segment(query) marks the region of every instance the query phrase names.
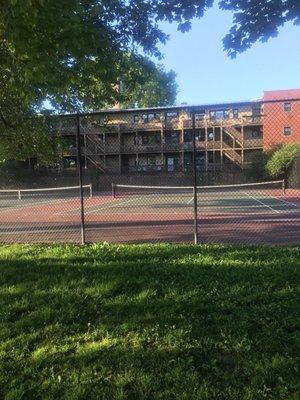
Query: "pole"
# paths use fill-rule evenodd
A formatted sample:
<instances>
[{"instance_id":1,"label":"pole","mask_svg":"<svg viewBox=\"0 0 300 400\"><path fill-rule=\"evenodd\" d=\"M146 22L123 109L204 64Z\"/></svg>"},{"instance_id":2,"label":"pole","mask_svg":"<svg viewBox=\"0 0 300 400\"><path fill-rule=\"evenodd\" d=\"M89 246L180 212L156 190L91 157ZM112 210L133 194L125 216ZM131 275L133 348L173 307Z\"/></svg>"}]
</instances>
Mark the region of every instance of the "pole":
<instances>
[{"instance_id":1,"label":"pole","mask_svg":"<svg viewBox=\"0 0 300 400\"><path fill-rule=\"evenodd\" d=\"M192 126L193 146L193 175L194 179L193 192L194 203L193 201L194 207L194 244L198 245L198 214L197 193L197 176L196 155L196 140L195 135L196 131L195 126L195 112L193 109L192 114Z\"/></svg>"},{"instance_id":2,"label":"pole","mask_svg":"<svg viewBox=\"0 0 300 400\"><path fill-rule=\"evenodd\" d=\"M282 182L282 192L283 198L285 196L286 192L286 186L285 177Z\"/></svg>"},{"instance_id":3,"label":"pole","mask_svg":"<svg viewBox=\"0 0 300 400\"><path fill-rule=\"evenodd\" d=\"M76 139L77 145L77 157L78 169L78 173L80 192L80 206L81 214L80 212L81 218L81 243L85 245L85 224L84 201L83 190L82 169L81 149L80 134L80 118L78 113L76 116L76 122L77 128L76 135L77 141Z\"/></svg>"}]
</instances>

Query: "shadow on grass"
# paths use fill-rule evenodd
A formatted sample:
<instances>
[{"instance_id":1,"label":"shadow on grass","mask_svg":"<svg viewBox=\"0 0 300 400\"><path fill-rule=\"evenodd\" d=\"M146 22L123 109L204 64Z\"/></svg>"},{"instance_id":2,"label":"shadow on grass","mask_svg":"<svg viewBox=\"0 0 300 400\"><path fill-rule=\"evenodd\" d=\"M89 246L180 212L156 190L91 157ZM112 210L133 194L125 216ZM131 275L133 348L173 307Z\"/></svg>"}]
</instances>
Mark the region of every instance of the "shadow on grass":
<instances>
[{"instance_id":1,"label":"shadow on grass","mask_svg":"<svg viewBox=\"0 0 300 400\"><path fill-rule=\"evenodd\" d=\"M1 298L0 393L3 398L130 399L291 399L296 391L297 316L298 306L296 290L299 279L299 249L295 248L240 247L146 246L105 246L22 247L18 255L8 255L0 257L1 285Z\"/></svg>"}]
</instances>

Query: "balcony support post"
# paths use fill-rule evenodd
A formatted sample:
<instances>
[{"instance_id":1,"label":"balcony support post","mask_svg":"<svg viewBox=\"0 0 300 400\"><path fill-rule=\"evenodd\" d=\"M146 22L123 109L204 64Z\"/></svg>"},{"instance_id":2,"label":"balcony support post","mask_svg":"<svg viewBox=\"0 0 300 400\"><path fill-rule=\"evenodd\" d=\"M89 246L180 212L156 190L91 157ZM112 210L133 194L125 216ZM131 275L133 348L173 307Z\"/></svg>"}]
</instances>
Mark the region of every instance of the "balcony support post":
<instances>
[{"instance_id":1,"label":"balcony support post","mask_svg":"<svg viewBox=\"0 0 300 400\"><path fill-rule=\"evenodd\" d=\"M220 147L221 151L220 154L221 170L223 167L223 123L221 120L220 133Z\"/></svg>"},{"instance_id":2,"label":"balcony support post","mask_svg":"<svg viewBox=\"0 0 300 400\"><path fill-rule=\"evenodd\" d=\"M208 128L206 124L205 129L205 169L207 172L208 168Z\"/></svg>"},{"instance_id":3,"label":"balcony support post","mask_svg":"<svg viewBox=\"0 0 300 400\"><path fill-rule=\"evenodd\" d=\"M84 160L85 160L84 164L84 168L87 169L87 144L86 135L84 132Z\"/></svg>"},{"instance_id":4,"label":"balcony support post","mask_svg":"<svg viewBox=\"0 0 300 400\"><path fill-rule=\"evenodd\" d=\"M242 141L242 148L241 157L242 167L244 170L244 125L243 123L241 127Z\"/></svg>"}]
</instances>

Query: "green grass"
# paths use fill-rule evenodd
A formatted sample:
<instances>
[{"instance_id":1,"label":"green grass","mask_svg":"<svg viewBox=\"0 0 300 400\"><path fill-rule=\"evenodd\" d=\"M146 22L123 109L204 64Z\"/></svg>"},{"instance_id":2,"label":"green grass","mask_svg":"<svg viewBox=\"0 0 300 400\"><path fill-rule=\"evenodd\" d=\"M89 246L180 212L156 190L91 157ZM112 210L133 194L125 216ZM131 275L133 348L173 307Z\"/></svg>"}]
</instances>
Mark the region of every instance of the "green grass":
<instances>
[{"instance_id":1,"label":"green grass","mask_svg":"<svg viewBox=\"0 0 300 400\"><path fill-rule=\"evenodd\" d=\"M84 399L130 399L231 400L300 399L297 359L300 342L298 332L299 313L300 249L295 247L285 248L258 247L186 246L156 245L150 246L58 246L2 245L0 249L0 399Z\"/></svg>"}]
</instances>

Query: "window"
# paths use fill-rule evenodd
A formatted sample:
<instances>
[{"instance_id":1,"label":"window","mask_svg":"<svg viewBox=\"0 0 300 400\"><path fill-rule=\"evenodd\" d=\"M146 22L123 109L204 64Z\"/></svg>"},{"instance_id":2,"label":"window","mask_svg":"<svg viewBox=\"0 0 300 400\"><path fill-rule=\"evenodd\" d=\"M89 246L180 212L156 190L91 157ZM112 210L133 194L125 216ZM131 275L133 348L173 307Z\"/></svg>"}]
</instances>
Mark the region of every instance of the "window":
<instances>
[{"instance_id":1,"label":"window","mask_svg":"<svg viewBox=\"0 0 300 400\"><path fill-rule=\"evenodd\" d=\"M168 144L178 144L179 142L179 133L175 132L166 132L165 137L165 143Z\"/></svg>"},{"instance_id":2,"label":"window","mask_svg":"<svg viewBox=\"0 0 300 400\"><path fill-rule=\"evenodd\" d=\"M208 153L208 163L213 164L214 162L214 155L212 151L211 151L209 152Z\"/></svg>"},{"instance_id":3,"label":"window","mask_svg":"<svg viewBox=\"0 0 300 400\"><path fill-rule=\"evenodd\" d=\"M148 156L147 159L147 165L156 165L156 157L154 156Z\"/></svg>"},{"instance_id":4,"label":"window","mask_svg":"<svg viewBox=\"0 0 300 400\"><path fill-rule=\"evenodd\" d=\"M285 127L284 130L284 136L290 136L292 132L291 127Z\"/></svg>"},{"instance_id":5,"label":"window","mask_svg":"<svg viewBox=\"0 0 300 400\"><path fill-rule=\"evenodd\" d=\"M202 153L198 152L196 154L196 165L199 166L204 165L205 163L205 153L201 152Z\"/></svg>"},{"instance_id":6,"label":"window","mask_svg":"<svg viewBox=\"0 0 300 400\"><path fill-rule=\"evenodd\" d=\"M291 111L291 102L285 102L284 105L284 111L289 112Z\"/></svg>"},{"instance_id":7,"label":"window","mask_svg":"<svg viewBox=\"0 0 300 400\"><path fill-rule=\"evenodd\" d=\"M190 153L184 153L184 166L187 167L192 165L192 154Z\"/></svg>"},{"instance_id":8,"label":"window","mask_svg":"<svg viewBox=\"0 0 300 400\"><path fill-rule=\"evenodd\" d=\"M239 114L239 110L237 109L233 109L233 118L238 118Z\"/></svg>"},{"instance_id":9,"label":"window","mask_svg":"<svg viewBox=\"0 0 300 400\"><path fill-rule=\"evenodd\" d=\"M190 131L185 131L184 134L184 142L192 142L192 132Z\"/></svg>"},{"instance_id":10,"label":"window","mask_svg":"<svg viewBox=\"0 0 300 400\"><path fill-rule=\"evenodd\" d=\"M219 120L221 119L225 119L229 117L229 110L213 110L211 111L210 112L210 118L213 119Z\"/></svg>"},{"instance_id":11,"label":"window","mask_svg":"<svg viewBox=\"0 0 300 400\"><path fill-rule=\"evenodd\" d=\"M258 106L252 108L252 116L255 117L255 116L257 117L261 115L261 107L256 107Z\"/></svg>"},{"instance_id":12,"label":"window","mask_svg":"<svg viewBox=\"0 0 300 400\"><path fill-rule=\"evenodd\" d=\"M145 123L155 121L159 121L160 119L160 113L151 113L147 114L143 114L143 122ZM139 121L134 121L136 122L140 121L138 120Z\"/></svg>"},{"instance_id":13,"label":"window","mask_svg":"<svg viewBox=\"0 0 300 400\"><path fill-rule=\"evenodd\" d=\"M195 133L195 137L196 141L205 141L205 130L203 129L199 129L201 130L197 130Z\"/></svg>"},{"instance_id":14,"label":"window","mask_svg":"<svg viewBox=\"0 0 300 400\"><path fill-rule=\"evenodd\" d=\"M252 131L252 138L257 138L261 137L261 135L260 131Z\"/></svg>"},{"instance_id":15,"label":"window","mask_svg":"<svg viewBox=\"0 0 300 400\"><path fill-rule=\"evenodd\" d=\"M142 144L145 145L151 145L160 144L160 134L158 133L156 134L146 134L142 135Z\"/></svg>"},{"instance_id":16,"label":"window","mask_svg":"<svg viewBox=\"0 0 300 400\"><path fill-rule=\"evenodd\" d=\"M178 117L178 112L167 112L166 115L166 117L168 120L173 119L177 119Z\"/></svg>"},{"instance_id":17,"label":"window","mask_svg":"<svg viewBox=\"0 0 300 400\"><path fill-rule=\"evenodd\" d=\"M195 120L198 121L203 121L203 120L205 116L205 111L202 111L196 114L195 115Z\"/></svg>"},{"instance_id":18,"label":"window","mask_svg":"<svg viewBox=\"0 0 300 400\"><path fill-rule=\"evenodd\" d=\"M140 120L140 116L138 115L134 115L134 123L138 123Z\"/></svg>"},{"instance_id":19,"label":"window","mask_svg":"<svg viewBox=\"0 0 300 400\"><path fill-rule=\"evenodd\" d=\"M214 133L213 129L209 129L208 132L208 139L209 141L213 141L214 139Z\"/></svg>"}]
</instances>

